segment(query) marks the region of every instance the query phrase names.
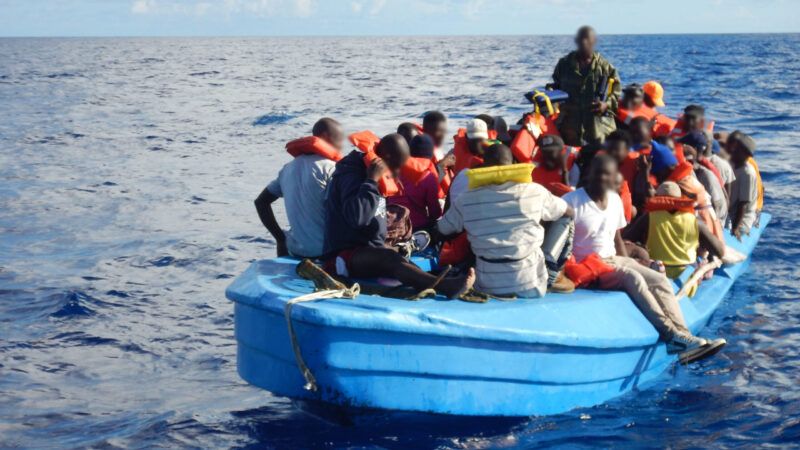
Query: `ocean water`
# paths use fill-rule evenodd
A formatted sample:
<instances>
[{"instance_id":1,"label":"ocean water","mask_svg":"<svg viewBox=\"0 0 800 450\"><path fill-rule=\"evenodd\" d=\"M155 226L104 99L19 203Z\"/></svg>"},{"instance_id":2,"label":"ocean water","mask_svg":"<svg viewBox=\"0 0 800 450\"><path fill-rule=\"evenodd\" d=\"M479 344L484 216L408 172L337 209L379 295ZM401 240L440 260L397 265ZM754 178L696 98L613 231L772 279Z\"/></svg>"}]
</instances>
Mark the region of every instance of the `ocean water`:
<instances>
[{"instance_id":1,"label":"ocean water","mask_svg":"<svg viewBox=\"0 0 800 450\"><path fill-rule=\"evenodd\" d=\"M702 103L721 129L744 129L759 141L758 159L767 190L766 209L774 215L747 275L740 278L709 326L731 343L718 357L687 367L675 367L650 386L602 405L555 416L508 420L459 418L387 412L344 413L312 405L300 405L247 385L237 377L231 303L224 298L224 287L253 260L274 256L274 243L258 220L251 202L288 159L282 148L287 140L307 134L314 121L322 115L338 118L349 131L370 128L381 134L431 108L448 113L452 130L476 113L502 114L511 123L527 108L521 93L548 80L557 58L571 49L570 37L67 39L0 39L0 447L70 447L471 448L562 446L748 447L761 445L796 446L800 440L800 312L798 301L800 148L800 35L602 36L599 49L618 67L624 82L661 80L667 92L668 112L675 114L688 102Z\"/></svg>"}]
</instances>

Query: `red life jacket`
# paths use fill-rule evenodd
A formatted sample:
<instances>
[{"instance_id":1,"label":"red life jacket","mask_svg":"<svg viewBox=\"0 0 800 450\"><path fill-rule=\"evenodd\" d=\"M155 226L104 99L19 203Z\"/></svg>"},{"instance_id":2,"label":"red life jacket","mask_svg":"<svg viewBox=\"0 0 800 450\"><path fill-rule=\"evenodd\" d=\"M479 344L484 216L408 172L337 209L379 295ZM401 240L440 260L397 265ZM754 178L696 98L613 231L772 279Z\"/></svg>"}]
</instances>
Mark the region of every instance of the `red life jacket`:
<instances>
[{"instance_id":1,"label":"red life jacket","mask_svg":"<svg viewBox=\"0 0 800 450\"><path fill-rule=\"evenodd\" d=\"M677 182L689 176L693 173L693 167L691 163L685 161L679 163L668 177L668 181Z\"/></svg>"},{"instance_id":2,"label":"red life jacket","mask_svg":"<svg viewBox=\"0 0 800 450\"><path fill-rule=\"evenodd\" d=\"M454 265L459 264L468 260L472 252L466 232L462 232L455 238L449 241L444 242L440 251L438 262L440 266L449 265Z\"/></svg>"},{"instance_id":3,"label":"red life jacket","mask_svg":"<svg viewBox=\"0 0 800 450\"><path fill-rule=\"evenodd\" d=\"M532 181L540 184L546 187L551 183L563 183L563 179L560 166L554 169L547 169L542 162L541 154L539 153L533 158L536 165L532 173ZM567 171L570 171L575 163L580 147L565 146L561 153L567 152Z\"/></svg>"},{"instance_id":4,"label":"red life jacket","mask_svg":"<svg viewBox=\"0 0 800 450\"><path fill-rule=\"evenodd\" d=\"M664 136L668 136L673 131L677 124L677 121L663 114L659 113L655 117L655 122L653 126L652 133L654 137Z\"/></svg>"},{"instance_id":5,"label":"red life jacket","mask_svg":"<svg viewBox=\"0 0 800 450\"><path fill-rule=\"evenodd\" d=\"M286 145L286 150L291 156L296 157L303 155L317 155L336 162L342 159L342 154L332 145L321 138L314 136L308 136L290 141Z\"/></svg>"},{"instance_id":6,"label":"red life jacket","mask_svg":"<svg viewBox=\"0 0 800 450\"><path fill-rule=\"evenodd\" d=\"M351 143L364 153L364 163L367 168L378 156L375 151L380 140L380 138L372 132L368 130L363 130L347 136ZM378 187L381 194L385 197L389 197L400 194L402 191L401 186L388 170L378 183Z\"/></svg>"},{"instance_id":7,"label":"red life jacket","mask_svg":"<svg viewBox=\"0 0 800 450\"><path fill-rule=\"evenodd\" d=\"M613 272L615 268L605 263L601 257L596 253L592 253L581 261L577 263L573 255L569 258L565 265L565 273L568 278L575 283L577 287L585 287L596 281L602 274Z\"/></svg>"},{"instance_id":8,"label":"red life jacket","mask_svg":"<svg viewBox=\"0 0 800 450\"><path fill-rule=\"evenodd\" d=\"M454 153L456 161L454 170L456 174L465 169L470 169L483 163L483 159L480 157L472 154L469 149L467 136L465 128L459 128L456 135L454 137Z\"/></svg>"},{"instance_id":9,"label":"red life jacket","mask_svg":"<svg viewBox=\"0 0 800 450\"><path fill-rule=\"evenodd\" d=\"M526 116L523 128L519 130L511 144L512 153L516 161L520 163L531 163L538 152L537 139L542 135L560 135L553 118L540 114L530 114Z\"/></svg>"},{"instance_id":10,"label":"red life jacket","mask_svg":"<svg viewBox=\"0 0 800 450\"><path fill-rule=\"evenodd\" d=\"M627 157L619 166L619 172L622 174L623 178L630 188L635 182L635 179L638 172L638 160L640 155L639 152L634 151L630 151Z\"/></svg>"},{"instance_id":11,"label":"red life jacket","mask_svg":"<svg viewBox=\"0 0 800 450\"><path fill-rule=\"evenodd\" d=\"M677 197L661 196L656 196L647 199L645 206L646 213L650 213L656 211L681 212L695 213L695 200L685 197L675 198Z\"/></svg>"}]
</instances>

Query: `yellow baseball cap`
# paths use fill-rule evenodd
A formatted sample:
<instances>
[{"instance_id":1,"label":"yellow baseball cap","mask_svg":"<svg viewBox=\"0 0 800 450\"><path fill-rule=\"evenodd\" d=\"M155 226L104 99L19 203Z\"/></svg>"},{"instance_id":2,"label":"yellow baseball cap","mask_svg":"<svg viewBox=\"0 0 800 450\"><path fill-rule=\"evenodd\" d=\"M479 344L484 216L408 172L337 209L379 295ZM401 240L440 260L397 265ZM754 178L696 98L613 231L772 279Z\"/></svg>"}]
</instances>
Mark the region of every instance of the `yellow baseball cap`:
<instances>
[{"instance_id":1,"label":"yellow baseball cap","mask_svg":"<svg viewBox=\"0 0 800 450\"><path fill-rule=\"evenodd\" d=\"M650 97L650 98L656 106L665 106L664 99L663 101L664 92L663 88L659 82L650 80L643 85L643 90L646 95Z\"/></svg>"}]
</instances>

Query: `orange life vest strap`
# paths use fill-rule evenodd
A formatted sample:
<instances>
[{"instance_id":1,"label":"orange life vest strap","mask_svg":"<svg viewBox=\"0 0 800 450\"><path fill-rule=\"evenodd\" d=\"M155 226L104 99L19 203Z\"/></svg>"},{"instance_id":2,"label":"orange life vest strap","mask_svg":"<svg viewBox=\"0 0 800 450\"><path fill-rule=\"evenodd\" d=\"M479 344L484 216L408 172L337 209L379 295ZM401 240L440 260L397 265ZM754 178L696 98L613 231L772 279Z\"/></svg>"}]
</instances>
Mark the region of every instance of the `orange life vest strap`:
<instances>
[{"instance_id":1,"label":"orange life vest strap","mask_svg":"<svg viewBox=\"0 0 800 450\"><path fill-rule=\"evenodd\" d=\"M612 272L616 269L603 261L598 254L592 253L581 261L577 263L573 255L568 259L565 265L565 275L579 287L586 287L598 279L602 275L606 273Z\"/></svg>"},{"instance_id":2,"label":"orange life vest strap","mask_svg":"<svg viewBox=\"0 0 800 450\"><path fill-rule=\"evenodd\" d=\"M316 136L308 136L290 141L286 145L286 150L291 156L296 157L303 155L317 155L333 161L338 161L342 159L342 154L332 145L326 141Z\"/></svg>"},{"instance_id":3,"label":"orange life vest strap","mask_svg":"<svg viewBox=\"0 0 800 450\"><path fill-rule=\"evenodd\" d=\"M668 178L669 181L677 182L691 175L693 171L693 167L691 163L685 161L678 164Z\"/></svg>"},{"instance_id":4,"label":"orange life vest strap","mask_svg":"<svg viewBox=\"0 0 800 450\"><path fill-rule=\"evenodd\" d=\"M680 198L665 196L656 196L648 199L645 206L646 212L650 213L656 211L679 212L683 212L694 213L695 209L695 201L687 197L680 197Z\"/></svg>"}]
</instances>

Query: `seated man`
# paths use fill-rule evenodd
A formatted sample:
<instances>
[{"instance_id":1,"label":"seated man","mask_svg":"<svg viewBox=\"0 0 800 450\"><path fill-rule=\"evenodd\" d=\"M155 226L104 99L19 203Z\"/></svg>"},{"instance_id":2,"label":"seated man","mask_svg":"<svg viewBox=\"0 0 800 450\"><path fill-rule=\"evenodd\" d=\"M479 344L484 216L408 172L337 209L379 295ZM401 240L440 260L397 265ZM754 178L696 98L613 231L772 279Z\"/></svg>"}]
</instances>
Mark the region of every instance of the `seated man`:
<instances>
[{"instance_id":1,"label":"seated man","mask_svg":"<svg viewBox=\"0 0 800 450\"><path fill-rule=\"evenodd\" d=\"M557 195L570 187L574 188L580 179L580 170L576 162L576 154L571 147L566 147L562 138L556 135L541 135L537 142L539 153L535 159L536 165L532 174L533 181L543 186Z\"/></svg>"},{"instance_id":2,"label":"seated man","mask_svg":"<svg viewBox=\"0 0 800 450\"><path fill-rule=\"evenodd\" d=\"M575 211L575 232L573 250L575 259L579 262L593 254L601 257L612 270L601 275L597 281L602 289L620 289L626 292L667 344L667 352L680 353L682 361L688 362L713 354L725 344L724 339L709 342L704 339L693 336L687 327L677 299L674 294L672 285L665 275L643 266L627 256L620 231L626 224L623 213L622 202L613 189L618 172L616 162L608 155L599 155L592 161L587 185L565 196L564 199Z\"/></svg>"},{"instance_id":3,"label":"seated man","mask_svg":"<svg viewBox=\"0 0 800 450\"><path fill-rule=\"evenodd\" d=\"M446 115L439 111L429 111L424 115L422 127L423 133L431 138L434 144L433 161L436 165L439 179L440 193L440 198L443 198L449 190L454 176L455 157L452 152L446 154L442 148L448 131Z\"/></svg>"},{"instance_id":4,"label":"seated man","mask_svg":"<svg viewBox=\"0 0 800 450\"><path fill-rule=\"evenodd\" d=\"M747 135L739 131L735 131L728 136L726 148L730 155L736 178L732 186L729 216L731 220L731 231L741 241L741 236L749 234L751 228L756 225L760 208L759 202L763 203L763 187L757 167L753 158L756 147L755 141Z\"/></svg>"},{"instance_id":5,"label":"seated man","mask_svg":"<svg viewBox=\"0 0 800 450\"><path fill-rule=\"evenodd\" d=\"M564 202L536 183L497 180L501 184L490 184L472 187L457 198L436 227L441 235L452 235L466 230L471 249L477 257L477 287L487 293L499 296L541 297L546 293L548 281L548 272L542 248L546 235L539 221L555 221L565 216L571 216L571 211ZM473 172L487 168L512 165L513 157L510 149L502 144L495 144L485 150L483 168L473 170ZM567 243L562 239L559 248L552 252L557 255ZM530 165L523 165L522 170L530 170ZM568 230L561 235L568 235Z\"/></svg>"},{"instance_id":6,"label":"seated man","mask_svg":"<svg viewBox=\"0 0 800 450\"><path fill-rule=\"evenodd\" d=\"M706 152L706 156L711 163L716 167L722 179L724 189L727 199L729 200L731 196L732 183L735 181L735 175L732 167L727 158L727 153L723 153L722 147L718 141L712 137L710 140L711 144Z\"/></svg>"},{"instance_id":7,"label":"seated man","mask_svg":"<svg viewBox=\"0 0 800 450\"><path fill-rule=\"evenodd\" d=\"M390 203L400 205L409 209L411 222L414 230L423 230L432 227L441 216L442 211L439 199L439 184L436 169L432 162L434 147L432 139L426 135L417 135L411 140L410 157L400 173L400 179L403 185L403 194L389 198Z\"/></svg>"},{"instance_id":8,"label":"seated man","mask_svg":"<svg viewBox=\"0 0 800 450\"><path fill-rule=\"evenodd\" d=\"M630 221L636 214L635 208L632 205L632 191L631 189L635 182L639 165L638 163L639 153L630 150L631 142L629 134L623 130L616 130L607 137L605 145L605 150L608 155L617 162L620 179L618 193L622 199L625 211L626 220Z\"/></svg>"},{"instance_id":9,"label":"seated man","mask_svg":"<svg viewBox=\"0 0 800 450\"><path fill-rule=\"evenodd\" d=\"M484 114L470 120L467 124L465 134L459 134L454 137L455 170L456 175L465 169L471 168L481 164L483 156L484 149L493 143L490 139L489 131L490 127L488 120L493 124L493 118Z\"/></svg>"},{"instance_id":10,"label":"seated man","mask_svg":"<svg viewBox=\"0 0 800 450\"><path fill-rule=\"evenodd\" d=\"M294 154L295 158L281 169L277 178L264 189L255 201L255 206L261 221L276 241L278 256L292 255L298 257L314 258L322 255L325 224L324 200L327 186L335 168L335 161L341 158L340 152L344 141L344 135L338 122L329 118L322 118L313 125L312 134L318 139L314 144L310 140ZM283 196L290 228L284 232L277 222L271 204ZM327 145L328 152L314 150ZM301 143L305 138L289 143Z\"/></svg>"},{"instance_id":11,"label":"seated man","mask_svg":"<svg viewBox=\"0 0 800 450\"><path fill-rule=\"evenodd\" d=\"M656 195L649 200L646 207L646 213L625 230L625 238L635 242L644 242L650 256L664 263L667 277L678 278L687 266L696 263L698 254L698 247L708 250L713 256L721 256L725 250L724 243L717 239L703 223L697 220L692 199L683 197L679 186L674 182L666 181L657 188Z\"/></svg>"},{"instance_id":12,"label":"seated man","mask_svg":"<svg viewBox=\"0 0 800 450\"><path fill-rule=\"evenodd\" d=\"M387 233L386 210L386 201L379 189L379 183L389 170L396 178L409 157L409 148L404 138L398 134L389 134L381 139L375 151L377 158L367 167L364 153L355 150L338 162L330 183L326 204L325 269L333 275L360 278L390 277L417 290L434 289L448 297L457 297L471 288L475 278L474 270L469 271L465 276L442 279L423 271L392 249L384 246Z\"/></svg>"}]
</instances>

